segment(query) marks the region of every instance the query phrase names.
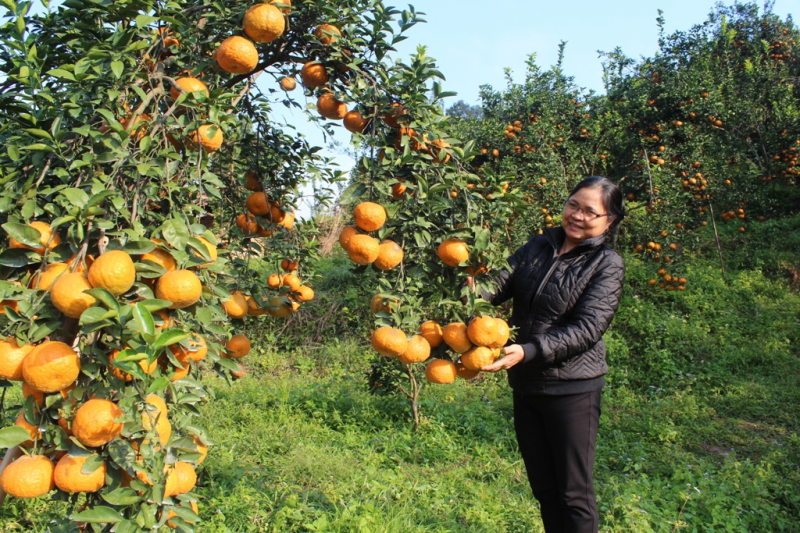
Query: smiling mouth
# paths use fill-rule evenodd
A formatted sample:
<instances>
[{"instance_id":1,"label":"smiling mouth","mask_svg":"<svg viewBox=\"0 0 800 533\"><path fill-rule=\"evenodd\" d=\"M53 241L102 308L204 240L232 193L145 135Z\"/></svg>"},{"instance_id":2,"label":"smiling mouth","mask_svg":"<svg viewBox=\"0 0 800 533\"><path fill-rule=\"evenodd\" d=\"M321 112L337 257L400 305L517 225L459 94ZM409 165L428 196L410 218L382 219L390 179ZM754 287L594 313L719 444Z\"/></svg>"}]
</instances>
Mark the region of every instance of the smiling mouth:
<instances>
[{"instance_id":1,"label":"smiling mouth","mask_svg":"<svg viewBox=\"0 0 800 533\"><path fill-rule=\"evenodd\" d=\"M583 229L582 227L571 223L568 225L572 228L577 229Z\"/></svg>"}]
</instances>

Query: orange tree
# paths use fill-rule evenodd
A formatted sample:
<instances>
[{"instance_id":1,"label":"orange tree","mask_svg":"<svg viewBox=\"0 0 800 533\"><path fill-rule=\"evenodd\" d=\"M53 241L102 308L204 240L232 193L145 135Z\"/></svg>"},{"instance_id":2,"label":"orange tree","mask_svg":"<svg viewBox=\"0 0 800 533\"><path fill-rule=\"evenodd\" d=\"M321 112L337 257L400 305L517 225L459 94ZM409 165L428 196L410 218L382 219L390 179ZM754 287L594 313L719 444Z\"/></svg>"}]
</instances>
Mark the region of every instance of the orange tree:
<instances>
[{"instance_id":1,"label":"orange tree","mask_svg":"<svg viewBox=\"0 0 800 533\"><path fill-rule=\"evenodd\" d=\"M389 107L387 96L420 89L407 85L396 90L387 86L399 82L385 56L417 18L413 11L401 13L374 0L276 1L251 6L225 2L128 2L103 5L71 1L34 11L31 4L3 0L0 95L0 170L2 226L8 236L0 253L2 303L0 359L4 380L21 381L25 401L15 426L0 430L0 445L20 448L25 453L0 474L3 491L16 497L37 497L57 487L56 498L71 502L71 518L100 531L141 531L169 527L192 532L199 511L192 490L210 442L196 421L199 406L211 397L201 378L214 372L228 379L244 373L236 360L247 354L250 340L236 332L242 320L285 316L313 297L313 288L301 284L313 274L314 224L295 224L295 206L307 182L324 203L329 184L341 178L304 140L283 133L269 118L277 93L290 106L297 75L323 115L339 118L345 100ZM264 93L254 84L259 77L273 77L277 85ZM370 115L366 117L346 122L361 128Z\"/></svg>"}]
</instances>

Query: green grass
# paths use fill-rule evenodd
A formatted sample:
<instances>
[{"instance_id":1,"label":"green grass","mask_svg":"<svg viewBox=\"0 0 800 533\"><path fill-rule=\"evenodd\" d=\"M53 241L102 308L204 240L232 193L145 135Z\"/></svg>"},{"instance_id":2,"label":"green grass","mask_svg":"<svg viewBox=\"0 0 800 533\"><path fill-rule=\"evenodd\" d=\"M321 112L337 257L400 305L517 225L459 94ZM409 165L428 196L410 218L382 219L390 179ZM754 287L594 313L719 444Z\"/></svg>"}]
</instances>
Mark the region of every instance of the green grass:
<instances>
[{"instance_id":1,"label":"green grass","mask_svg":"<svg viewBox=\"0 0 800 533\"><path fill-rule=\"evenodd\" d=\"M750 225L746 238L735 234L735 228L723 228L728 254L728 282L722 281L713 251L685 260L683 267L689 282L685 293L661 291L647 286L653 267L627 256L628 276L624 301L608 337L610 372L604 398L595 472L602 531L626 532L723 531L800 531L800 437L800 363L796 347L800 338L800 295L791 284L791 272L800 265L800 218ZM510 392L502 376L482 376L477 382L424 387L420 430L412 434L409 410L402 394L370 394L365 383L375 356L363 340L341 329L301 349L277 348L277 331L265 327L246 363L251 373L231 387L219 380L210 379L215 398L202 407L202 422L216 443L201 469L197 491L205 532L522 532L542 530L538 510L530 492L513 434ZM0 531L46 531L65 504L9 499L0 511ZM322 301L338 301L352 329L366 329L355 308L368 291L334 259L339 282L319 288ZM783 235L781 249L756 244ZM319 328L313 320L297 327Z\"/></svg>"}]
</instances>

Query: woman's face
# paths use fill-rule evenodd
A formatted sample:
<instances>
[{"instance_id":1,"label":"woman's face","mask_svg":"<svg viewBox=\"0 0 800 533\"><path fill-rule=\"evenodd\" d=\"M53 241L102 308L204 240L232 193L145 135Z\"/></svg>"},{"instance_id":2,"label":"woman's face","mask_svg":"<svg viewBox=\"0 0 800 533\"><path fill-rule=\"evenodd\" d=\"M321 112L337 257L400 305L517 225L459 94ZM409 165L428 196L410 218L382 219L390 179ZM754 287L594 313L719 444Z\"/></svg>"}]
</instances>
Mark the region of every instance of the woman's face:
<instances>
[{"instance_id":1,"label":"woman's face","mask_svg":"<svg viewBox=\"0 0 800 533\"><path fill-rule=\"evenodd\" d=\"M567 239L576 244L580 243L587 239L599 236L606 232L614 220L608 214L604 206L602 190L598 188L583 187L566 201L562 216L562 226L566 233Z\"/></svg>"}]
</instances>

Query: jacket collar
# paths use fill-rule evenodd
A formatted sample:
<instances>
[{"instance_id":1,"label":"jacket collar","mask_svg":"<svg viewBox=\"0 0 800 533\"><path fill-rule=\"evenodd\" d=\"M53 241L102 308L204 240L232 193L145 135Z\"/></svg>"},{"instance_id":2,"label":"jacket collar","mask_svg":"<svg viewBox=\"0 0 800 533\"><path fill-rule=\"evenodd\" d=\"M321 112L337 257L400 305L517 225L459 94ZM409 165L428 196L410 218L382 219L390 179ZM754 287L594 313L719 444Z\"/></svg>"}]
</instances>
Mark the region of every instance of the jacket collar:
<instances>
[{"instance_id":1,"label":"jacket collar","mask_svg":"<svg viewBox=\"0 0 800 533\"><path fill-rule=\"evenodd\" d=\"M570 251L565 255L576 255L586 253L602 245L605 241L607 235L603 234L599 236L585 240ZM553 248L555 253L560 249L564 242L566 235L562 226L551 228L544 229L544 235Z\"/></svg>"}]
</instances>

